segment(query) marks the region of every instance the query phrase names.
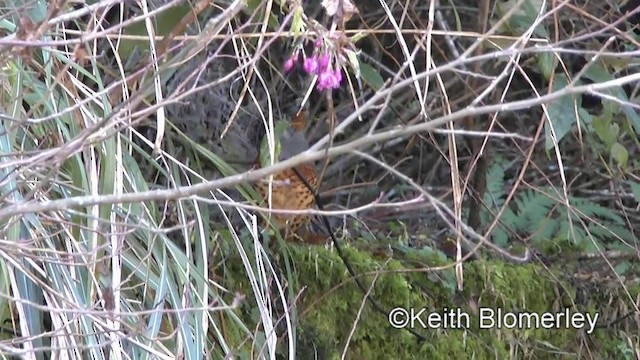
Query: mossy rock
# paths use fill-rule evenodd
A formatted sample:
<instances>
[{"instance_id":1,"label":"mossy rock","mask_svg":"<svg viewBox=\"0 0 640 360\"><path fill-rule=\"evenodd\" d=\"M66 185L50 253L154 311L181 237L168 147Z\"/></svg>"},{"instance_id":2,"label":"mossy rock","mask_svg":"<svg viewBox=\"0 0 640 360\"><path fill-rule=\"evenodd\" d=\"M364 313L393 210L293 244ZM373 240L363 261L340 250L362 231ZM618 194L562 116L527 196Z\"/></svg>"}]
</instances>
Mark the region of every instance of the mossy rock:
<instances>
[{"instance_id":1,"label":"mossy rock","mask_svg":"<svg viewBox=\"0 0 640 360\"><path fill-rule=\"evenodd\" d=\"M513 264L500 261L474 261L463 264L464 290L457 291L455 273L450 260L437 256L404 256L400 259L389 259L367 252L348 247L344 249L356 272L367 289L375 279L370 295L385 308L425 309L421 317L425 323L430 312L457 311L469 315L469 328L424 328L415 325L414 330L425 338L421 341L409 331L392 327L387 317L374 309L368 302L363 305L364 293L356 285L337 253L321 247L288 247L289 260L293 270L288 285L294 287L296 293L303 289L295 304L296 334L296 351L299 358L339 359L347 345L347 359L398 359L499 358L554 358L579 357L582 352L588 351L597 358L624 358L626 333L618 328L607 328L602 326L606 321L600 317L597 328L591 334L587 333L589 326L579 329L570 328L550 329L539 328L489 329L480 328L477 313L480 308L501 309L505 312L553 313L566 311L592 314L606 306L608 297L604 292L585 301L576 304L576 290L567 272L534 264ZM227 268L227 278L240 285L246 281L229 274ZM274 263L284 268L284 256L276 256ZM283 358L288 357L285 343L280 346Z\"/></svg>"}]
</instances>

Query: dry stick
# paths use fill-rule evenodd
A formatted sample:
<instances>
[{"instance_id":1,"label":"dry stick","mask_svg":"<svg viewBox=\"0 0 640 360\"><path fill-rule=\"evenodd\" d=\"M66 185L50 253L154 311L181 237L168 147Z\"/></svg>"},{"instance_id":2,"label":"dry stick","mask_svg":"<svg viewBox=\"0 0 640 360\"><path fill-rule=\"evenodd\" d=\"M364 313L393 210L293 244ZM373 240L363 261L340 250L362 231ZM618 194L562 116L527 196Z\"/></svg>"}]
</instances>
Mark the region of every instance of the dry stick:
<instances>
[{"instance_id":1,"label":"dry stick","mask_svg":"<svg viewBox=\"0 0 640 360\"><path fill-rule=\"evenodd\" d=\"M15 33L0 39L0 54L8 51L13 47L17 46L28 47L52 47L65 45L82 44L102 37L113 35L112 33L150 17L157 15L181 2L180 0L172 0L171 2L161 6L145 15L134 17L107 29L99 32L94 32L87 34L80 32L81 37L74 39L51 41L28 40L18 39ZM89 13L115 4L119 4L122 0L108 0L98 2L93 6L89 6L80 10L67 13L50 20L45 23L50 26L58 23L62 23L66 21L76 20L80 17ZM241 1L236 1L233 5L241 5ZM143 40L149 39L146 36Z\"/></svg>"},{"instance_id":2,"label":"dry stick","mask_svg":"<svg viewBox=\"0 0 640 360\"><path fill-rule=\"evenodd\" d=\"M406 182L428 199L438 213L447 224L460 235L459 228L478 240L478 244L465 256L461 259L456 260L456 264L461 262L472 256L482 245L486 245L507 259L515 263L522 263L530 260L530 253L528 250L524 257L519 257L512 255L505 250L494 244L478 234L466 225L461 223L455 214L450 210L439 200L434 197L425 190L412 179L406 175L388 165L382 161L368 154L355 150L353 151L355 154L378 165L402 180ZM448 221L441 209L446 209L450 216L457 220L455 225ZM460 237L471 246L475 244L467 239Z\"/></svg>"},{"instance_id":3,"label":"dry stick","mask_svg":"<svg viewBox=\"0 0 640 360\"><path fill-rule=\"evenodd\" d=\"M464 183L465 191L468 184L470 185L471 191L469 199L469 213L467 221L468 225L475 230L479 230L481 223L480 216L480 212L483 205L482 200L485 192L486 184L486 172L488 165L489 149L482 153L481 139L473 139L468 136L467 140L472 153L472 159L468 164ZM488 0L481 0L480 11L478 15L478 33L485 33L489 16L489 9L490 5ZM474 117L468 117L463 120L464 127L469 131L474 130ZM478 79L475 77L471 77L469 86L470 90L475 93ZM473 68L473 73L480 73L481 67L481 62L476 62ZM477 48L475 54L478 55L483 52L485 46L482 42ZM478 164L474 175L472 176L475 164Z\"/></svg>"},{"instance_id":4,"label":"dry stick","mask_svg":"<svg viewBox=\"0 0 640 360\"><path fill-rule=\"evenodd\" d=\"M45 100L50 96L56 84L63 86L63 77L68 74L68 70L71 68L72 62L65 64L55 77L52 86L45 92L40 100L27 112L26 117L28 117L36 108L40 107ZM32 189L22 198L25 200L29 200L44 187L49 183L50 179L53 179L55 174L59 169L61 163L56 163L46 174L43 178L47 181L37 182L33 189ZM69 86L70 91L77 97L78 97L77 89L72 86ZM74 48L74 53L80 48L79 44ZM16 171L14 177L14 179L18 176ZM15 125L22 125L22 122ZM11 174L7 174L8 177Z\"/></svg>"},{"instance_id":5,"label":"dry stick","mask_svg":"<svg viewBox=\"0 0 640 360\"><path fill-rule=\"evenodd\" d=\"M327 91L326 94L327 114L329 118L329 144L326 149L332 148L335 137L334 134L335 123L337 116L334 105L331 91ZM330 157L326 156L320 175L318 179L318 184L322 184L322 182L328 168L330 161Z\"/></svg>"},{"instance_id":6,"label":"dry stick","mask_svg":"<svg viewBox=\"0 0 640 360\"><path fill-rule=\"evenodd\" d=\"M452 65L451 70L455 69L458 65L464 64L464 59L470 56L479 45L496 30L484 34L473 44L465 51L461 57L445 65L445 67ZM402 82L408 81L415 86L419 83L417 82L423 78L427 78L433 74L429 70L419 75L417 74L412 74L411 78ZM337 134L338 134L356 119L352 117L349 117L336 128ZM310 148L315 150L315 149L325 143L326 143L326 136ZM499 27L507 19L500 19L495 25L493 29ZM385 93L389 93L389 91L383 91L378 93L378 95ZM400 72L395 76L394 80L400 76ZM408 61L406 65L411 65ZM357 110L356 113L360 113Z\"/></svg>"},{"instance_id":7,"label":"dry stick","mask_svg":"<svg viewBox=\"0 0 640 360\"><path fill-rule=\"evenodd\" d=\"M454 113L446 115L431 121L406 127L401 127L371 135L325 150L315 150L317 144L307 151L268 167L194 185L184 186L169 190L156 190L118 195L90 195L50 201L20 203L4 207L0 212L0 221L9 216L36 212L62 210L74 207L120 203L120 204L144 201L160 201L184 198L208 191L235 186L239 184L258 180L300 164L315 161L327 156L331 157L352 152L356 149L361 148L397 137L432 130L439 126L472 114L480 115L500 111L515 111L545 104L565 96L598 91L640 81L640 73L636 73L620 78L598 83L567 87L535 98L479 107L471 106ZM80 144L100 125L104 125L104 120L85 130L80 136L64 146L42 154L39 159L50 161L57 159L61 160L70 154L81 151L84 144ZM388 89L377 93L367 102L369 106L364 106L350 115L344 122L355 119L362 112L369 109L374 103L388 94L392 90ZM0 168L26 162L19 160L5 162ZM408 79L398 83L398 87L409 86L414 80ZM423 78L433 71L418 75ZM66 153L58 154L61 150ZM324 143L324 139L318 142Z\"/></svg>"},{"instance_id":8,"label":"dry stick","mask_svg":"<svg viewBox=\"0 0 640 360\"><path fill-rule=\"evenodd\" d=\"M98 130L110 122L113 118L118 116L119 112L129 103L129 108L136 108L139 103L144 99L140 96L133 96L133 97L117 106L112 113L97 122L92 126L86 128L74 139L62 146L48 150L34 157L30 158L25 161L6 161L0 165L0 169L5 167L16 166L29 165L33 166L39 162L43 163L51 160L55 166L53 172L65 159L82 150L83 147L87 145L86 141ZM210 20L207 24L204 32L213 33L217 33L221 28L221 24L223 24L225 19L235 15L241 8L237 7L223 13L214 19ZM80 103L68 108L63 111L58 113L60 117L64 112L77 111L78 107L92 100L86 99ZM107 93L114 88L124 80L115 83L105 89L100 93ZM143 69L136 73L141 73ZM154 109L159 107L157 105Z\"/></svg>"},{"instance_id":9,"label":"dry stick","mask_svg":"<svg viewBox=\"0 0 640 360\"><path fill-rule=\"evenodd\" d=\"M118 117L120 113L128 105L130 109L135 108L143 101L144 97L138 95L142 94L144 89L140 89L128 99L117 106L116 106L112 112L91 126L86 128L74 139L61 146L49 149L33 157L23 160L6 161L0 165L0 168L15 166L33 165L39 163L43 163L51 161L57 164L62 162L70 156L82 150L82 148L91 142L90 138L95 137L95 132L99 129L105 127L114 117ZM242 8L237 6L234 8L230 8L215 18L209 21L200 37L196 40L196 47L203 48L211 37L211 34L218 33L226 21L237 14ZM111 93L115 89L121 85L125 80L115 81L115 82L93 96L82 100L52 115L30 121L30 123L40 123L79 109L81 107L102 95ZM177 101L195 92L209 87L226 80L240 70L237 69L218 80L187 92L181 96L178 96ZM166 102L163 104L155 104L146 109L141 110L131 115L131 117L142 117L171 102ZM136 76L145 71L144 67L131 76ZM107 135L102 138L105 138L111 135ZM101 139L96 139L93 141L98 141Z\"/></svg>"},{"instance_id":10,"label":"dry stick","mask_svg":"<svg viewBox=\"0 0 640 360\"><path fill-rule=\"evenodd\" d=\"M172 40L178 36L187 27L190 22L194 21L199 14L208 6L208 0L202 0L194 6L193 11L188 12L174 27L171 32L163 37L157 48L156 61L158 62L163 58L166 60L165 54ZM129 77L126 81L127 85L131 86L141 78L146 73L142 72L136 72L135 74ZM141 69L147 66L148 64L153 62L153 53L150 51L145 62L141 62L142 66L139 68ZM122 87L118 87L114 89L113 98L119 100L122 96Z\"/></svg>"},{"instance_id":11,"label":"dry stick","mask_svg":"<svg viewBox=\"0 0 640 360\"><path fill-rule=\"evenodd\" d=\"M567 54L590 55L599 53L595 51L564 49L556 46L548 45L546 46L539 46L533 49L508 49L471 57L464 55L457 59L433 69L428 70L418 75L418 80L431 76L436 73L455 70L460 66L478 61L490 61L505 56L511 56L517 53L524 54L534 54L548 52ZM195 87L173 98L171 102L166 102L162 104L154 104L147 108L132 114L138 117L143 117L155 111L158 107L181 101L193 94L217 85L230 79L242 69L235 69L234 71L211 83ZM349 120L348 124L340 123L336 129L338 134L366 111L371 110L375 102L396 90L410 85L411 79L406 79L399 82L396 87L387 88L376 93L368 102L364 104L364 108L359 108L354 111L355 116L349 116L345 121ZM78 101L77 103L54 114L30 120L30 123L39 123L56 118L78 109L82 106L98 99L104 94L109 93L122 84L122 79L108 86L103 90L94 93L92 97ZM622 83L614 84L620 80L612 80L606 83L609 87L600 87L590 88L585 86L578 88L580 92L596 90L602 90L632 82L623 79ZM621 53L603 53L599 55L617 57L623 59L629 59L640 56L640 50ZM316 150L326 143L328 139L326 136L309 148L312 150ZM519 110L530 107L507 108L501 110ZM569 93L561 93L561 95L572 95L577 93L574 91ZM467 108L475 109L475 105ZM531 105L541 105L537 102ZM557 96L550 99L556 100ZM43 42L43 46L49 44ZM260 50L261 54L266 50ZM248 65L253 63L253 59Z\"/></svg>"},{"instance_id":12,"label":"dry stick","mask_svg":"<svg viewBox=\"0 0 640 360\"><path fill-rule=\"evenodd\" d=\"M246 79L239 95L238 100L220 136L221 139L224 138L231 127L237 115L241 108L241 105L248 91L253 77L256 70L255 62L252 63L247 74L242 76ZM273 3L272 1L268 1L265 5L265 16L262 23L260 31L261 36L259 36L256 44L256 48L260 48L264 40L267 28L269 17ZM281 29L285 27L291 20L293 18L294 12L290 12L282 22ZM239 52L241 50L237 50L237 60L240 65L241 63L241 56ZM232 39L235 49L238 49L235 39ZM255 60L260 56L254 55ZM270 104L270 99L268 96L267 100ZM242 46L242 48L246 48L246 46ZM252 14L251 18L253 18ZM271 111L269 111L270 115Z\"/></svg>"}]
</instances>

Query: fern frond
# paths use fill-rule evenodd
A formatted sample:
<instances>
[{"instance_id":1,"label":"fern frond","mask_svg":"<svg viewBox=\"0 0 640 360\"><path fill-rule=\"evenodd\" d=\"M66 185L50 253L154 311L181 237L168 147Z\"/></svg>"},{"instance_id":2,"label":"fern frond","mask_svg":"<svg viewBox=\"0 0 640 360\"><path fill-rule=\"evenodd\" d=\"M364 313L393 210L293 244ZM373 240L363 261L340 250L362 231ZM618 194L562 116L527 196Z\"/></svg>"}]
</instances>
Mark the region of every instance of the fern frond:
<instances>
[{"instance_id":1,"label":"fern frond","mask_svg":"<svg viewBox=\"0 0 640 360\"><path fill-rule=\"evenodd\" d=\"M486 189L484 197L484 203L493 210L496 211L503 206L506 195L504 187L504 179L505 175L503 167L499 164L494 164L487 170L486 183Z\"/></svg>"},{"instance_id":2,"label":"fern frond","mask_svg":"<svg viewBox=\"0 0 640 360\"><path fill-rule=\"evenodd\" d=\"M572 211L573 214L578 214L584 219L593 218L597 218L610 221L614 223L620 224L624 224L624 220L617 214L609 208L603 206L588 199L576 197L570 197L569 199L570 203L575 211Z\"/></svg>"},{"instance_id":3,"label":"fern frond","mask_svg":"<svg viewBox=\"0 0 640 360\"><path fill-rule=\"evenodd\" d=\"M519 221L516 224L517 229L520 231L534 232L540 229L544 223L548 223L548 217L555 202L553 199L540 192L529 191L525 191L514 200L518 209L517 213Z\"/></svg>"}]
</instances>

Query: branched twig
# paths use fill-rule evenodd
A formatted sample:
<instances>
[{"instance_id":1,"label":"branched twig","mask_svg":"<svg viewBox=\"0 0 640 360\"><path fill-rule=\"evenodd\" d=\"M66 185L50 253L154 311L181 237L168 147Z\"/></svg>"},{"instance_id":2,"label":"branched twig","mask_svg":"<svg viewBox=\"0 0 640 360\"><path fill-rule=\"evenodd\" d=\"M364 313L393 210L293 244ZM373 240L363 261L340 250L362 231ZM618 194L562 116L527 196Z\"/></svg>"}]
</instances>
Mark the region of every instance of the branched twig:
<instances>
[{"instance_id":1,"label":"branched twig","mask_svg":"<svg viewBox=\"0 0 640 360\"><path fill-rule=\"evenodd\" d=\"M478 115L501 111L512 111L525 109L551 102L565 96L600 91L640 81L640 72L619 78L594 84L567 87L535 98L478 107L468 107L428 122L398 128L374 134L325 150L316 150L329 140L327 135L307 151L271 166L220 179L210 181L199 184L179 187L168 190L156 190L118 195L92 195L42 202L33 201L5 206L0 212L0 220L10 216L43 211L51 211L83 206L180 199L208 191L230 187L243 183L256 181L297 165L318 160L326 156L331 157L352 152L357 149L361 149L376 143L411 134L432 130L444 124L474 114ZM65 155L69 156L81 151L83 147L77 139L59 148L53 148L41 154L40 160L48 161L60 158L60 151L66 151ZM363 106L349 116L343 123L355 119L389 93L392 89L387 89L377 93ZM14 166L32 162L24 160L5 161L1 167ZM412 84L412 78L398 82L398 87L408 86ZM428 71L417 76L425 77ZM87 137L86 130L82 133Z\"/></svg>"}]
</instances>

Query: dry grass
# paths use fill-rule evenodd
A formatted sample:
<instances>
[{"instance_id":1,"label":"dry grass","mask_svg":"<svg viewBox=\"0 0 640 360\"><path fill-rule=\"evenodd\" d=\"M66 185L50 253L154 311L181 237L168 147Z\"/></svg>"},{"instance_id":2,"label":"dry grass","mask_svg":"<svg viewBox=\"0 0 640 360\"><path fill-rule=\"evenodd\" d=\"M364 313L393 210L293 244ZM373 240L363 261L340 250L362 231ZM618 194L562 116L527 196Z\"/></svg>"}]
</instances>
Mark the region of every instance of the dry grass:
<instances>
[{"instance_id":1,"label":"dry grass","mask_svg":"<svg viewBox=\"0 0 640 360\"><path fill-rule=\"evenodd\" d=\"M438 244L437 235L445 231L456 241L455 259L486 253L517 261L521 256L491 239L525 189L544 194L571 215L565 240L589 245L621 283L639 276L632 260L622 275L612 251L637 255L640 190L638 154L638 40L625 26L639 15L601 3L566 2L511 1L499 9L486 1L470 4L423 1L358 3L359 11L344 25L327 16L322 5L266 2L251 10L238 0L214 5L206 1L133 3L105 0L90 4L60 1L48 2L8 1L0 10L0 100L0 312L4 333L0 348L4 354L36 359L50 353L69 358L187 358L243 356L266 358L295 353L292 274L274 269L259 240L258 215L252 183L293 165L316 160L321 170L323 195L329 200L325 211L310 209L309 214L329 216L343 240L373 234L373 239L402 236L395 228L400 223L407 243L418 247L418 234L428 234L430 244ZM264 133L273 141L274 124L303 108L309 112L308 136L313 144L308 151L256 171L247 171ZM299 67L285 75L282 66L298 43L309 53L319 37L341 54L342 86L328 93L315 90L319 78L305 74ZM210 271L231 256L239 256L250 290L241 296ZM611 211L622 219L618 229L571 202L576 195ZM513 231L508 239L533 251L541 244L532 242L534 235ZM489 204L486 184L501 183L504 198ZM248 320L237 311L243 301L259 311L259 319ZM492 164L504 170L499 182L488 175ZM462 287L462 261L455 262L459 283ZM628 290L630 308L639 309ZM304 25L303 31L291 30L292 24Z\"/></svg>"}]
</instances>

